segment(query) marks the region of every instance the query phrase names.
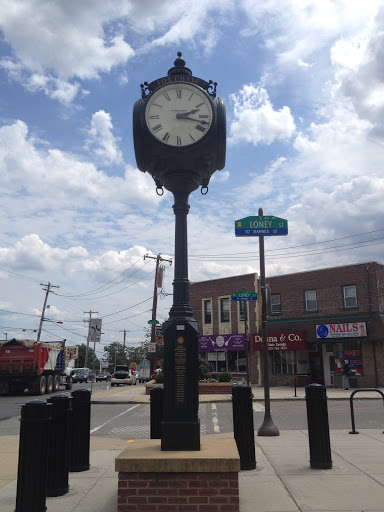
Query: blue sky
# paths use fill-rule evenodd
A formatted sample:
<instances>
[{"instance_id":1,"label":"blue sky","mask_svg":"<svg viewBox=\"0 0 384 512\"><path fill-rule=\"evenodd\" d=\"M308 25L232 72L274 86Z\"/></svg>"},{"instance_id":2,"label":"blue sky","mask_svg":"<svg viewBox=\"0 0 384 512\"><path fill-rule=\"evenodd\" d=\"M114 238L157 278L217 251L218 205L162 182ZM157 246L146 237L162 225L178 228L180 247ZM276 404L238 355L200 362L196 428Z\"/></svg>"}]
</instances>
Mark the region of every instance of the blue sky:
<instances>
[{"instance_id":1,"label":"blue sky","mask_svg":"<svg viewBox=\"0 0 384 512\"><path fill-rule=\"evenodd\" d=\"M142 256L159 254L171 259L174 252L172 198L169 192L158 198L152 179L136 169L132 136L132 107L140 95L140 83L166 75L179 50L196 77L218 81L217 93L227 104L227 161L225 169L215 173L206 196L197 191L190 196L189 235L189 277L193 282L259 270L258 239L234 237L234 220L256 214L260 206L265 213L289 220L289 236L266 239L266 272L271 275L373 260L382 262L384 226L383 38L384 4L382 0L359 1L275 0L197 0L193 1L117 0L50 1L46 0L3 0L0 15L0 185L1 189L0 270L0 329L10 337L35 336L30 330L37 329L44 298L41 282L61 286L49 295L47 318L64 324L44 323L43 339L67 338L71 343L85 342L87 310L98 311L103 320L103 344L123 339L123 329L127 330L127 343L134 345L141 341L150 315L155 262ZM173 269L167 266L158 317L166 320L171 300Z\"/></svg>"}]
</instances>

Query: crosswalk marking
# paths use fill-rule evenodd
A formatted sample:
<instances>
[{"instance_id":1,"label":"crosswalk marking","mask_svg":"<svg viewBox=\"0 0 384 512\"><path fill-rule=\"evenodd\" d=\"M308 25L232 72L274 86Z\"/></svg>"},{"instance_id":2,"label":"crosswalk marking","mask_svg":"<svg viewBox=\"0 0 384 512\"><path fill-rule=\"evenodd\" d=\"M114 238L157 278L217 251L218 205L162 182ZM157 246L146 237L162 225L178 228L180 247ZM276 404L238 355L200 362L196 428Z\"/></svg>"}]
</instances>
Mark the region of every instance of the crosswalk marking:
<instances>
[{"instance_id":1,"label":"crosswalk marking","mask_svg":"<svg viewBox=\"0 0 384 512\"><path fill-rule=\"evenodd\" d=\"M253 408L254 412L263 412L265 411L265 407L260 403L256 402L253 402Z\"/></svg>"},{"instance_id":2,"label":"crosswalk marking","mask_svg":"<svg viewBox=\"0 0 384 512\"><path fill-rule=\"evenodd\" d=\"M217 409L216 404L212 404L212 421L214 426L213 428L215 433L218 434L220 433L219 422L217 414Z\"/></svg>"},{"instance_id":3,"label":"crosswalk marking","mask_svg":"<svg viewBox=\"0 0 384 512\"><path fill-rule=\"evenodd\" d=\"M139 406L141 404L138 404L117 415L107 421L101 425L90 430L90 434L94 433L95 432L103 427L112 421L122 416L123 415Z\"/></svg>"},{"instance_id":4,"label":"crosswalk marking","mask_svg":"<svg viewBox=\"0 0 384 512\"><path fill-rule=\"evenodd\" d=\"M127 407L119 405L111 406L110 414L107 414L109 405L95 404L92 409L92 418L91 435L98 436L106 436L115 438L144 439L150 437L150 408L149 404L133 404ZM209 435L233 432L233 413L232 404L228 403L201 403L199 406L199 418L201 429L201 435ZM260 420L260 416L265 410L263 401L256 401L252 403L252 410L255 415L255 424Z\"/></svg>"}]
</instances>

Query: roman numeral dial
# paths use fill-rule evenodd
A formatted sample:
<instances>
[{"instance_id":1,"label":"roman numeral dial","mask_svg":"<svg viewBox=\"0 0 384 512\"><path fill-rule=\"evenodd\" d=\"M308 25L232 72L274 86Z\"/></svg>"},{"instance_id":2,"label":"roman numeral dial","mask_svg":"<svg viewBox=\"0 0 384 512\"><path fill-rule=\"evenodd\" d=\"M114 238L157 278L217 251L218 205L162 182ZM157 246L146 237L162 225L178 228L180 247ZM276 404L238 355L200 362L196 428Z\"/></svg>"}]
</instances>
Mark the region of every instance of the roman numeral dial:
<instances>
[{"instance_id":1,"label":"roman numeral dial","mask_svg":"<svg viewBox=\"0 0 384 512\"><path fill-rule=\"evenodd\" d=\"M199 87L180 82L167 85L158 89L148 98L145 110L145 119L148 130L158 141L169 146L178 147L183 147L193 145L207 135L210 129L213 121L213 114L211 101L207 93Z\"/></svg>"}]
</instances>

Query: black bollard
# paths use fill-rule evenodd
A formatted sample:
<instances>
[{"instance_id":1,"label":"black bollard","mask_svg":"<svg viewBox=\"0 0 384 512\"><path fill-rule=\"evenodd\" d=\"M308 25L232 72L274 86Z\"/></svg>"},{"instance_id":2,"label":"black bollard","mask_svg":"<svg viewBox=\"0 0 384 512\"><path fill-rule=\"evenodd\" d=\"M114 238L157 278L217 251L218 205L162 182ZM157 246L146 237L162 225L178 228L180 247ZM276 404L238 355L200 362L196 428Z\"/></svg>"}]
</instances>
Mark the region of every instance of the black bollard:
<instances>
[{"instance_id":1,"label":"black bollard","mask_svg":"<svg viewBox=\"0 0 384 512\"><path fill-rule=\"evenodd\" d=\"M253 411L252 402L252 387L242 384L236 384L232 389L233 420L234 432L234 436L237 446L240 458L240 464L241 470L251 470L256 468L256 466L254 432Z\"/></svg>"},{"instance_id":2,"label":"black bollard","mask_svg":"<svg viewBox=\"0 0 384 512\"><path fill-rule=\"evenodd\" d=\"M45 401L41 400L33 400L22 406L21 411L20 438L16 503L15 512L44 512L46 508L47 473L48 461L49 439L52 406Z\"/></svg>"},{"instance_id":3,"label":"black bollard","mask_svg":"<svg viewBox=\"0 0 384 512\"><path fill-rule=\"evenodd\" d=\"M71 408L71 402L72 398L67 395L55 395L48 399L48 402L52 404L52 418L50 434L48 462L47 491L47 496L51 497L65 495L69 490L68 478L69 474L69 423Z\"/></svg>"},{"instance_id":4,"label":"black bollard","mask_svg":"<svg viewBox=\"0 0 384 512\"><path fill-rule=\"evenodd\" d=\"M90 405L91 392L86 389L78 389L72 393L72 414L70 415L69 458L69 471L74 472L79 472L89 470L90 466L89 460L90 454L90 421L91 403Z\"/></svg>"},{"instance_id":5,"label":"black bollard","mask_svg":"<svg viewBox=\"0 0 384 512\"><path fill-rule=\"evenodd\" d=\"M161 385L153 387L150 391L150 439L161 439L161 434L163 417L164 415L163 410L164 390L164 386Z\"/></svg>"},{"instance_id":6,"label":"black bollard","mask_svg":"<svg viewBox=\"0 0 384 512\"><path fill-rule=\"evenodd\" d=\"M307 414L310 457L310 467L316 469L331 469L332 465L330 441L326 389L325 386L314 383L305 387Z\"/></svg>"}]
</instances>

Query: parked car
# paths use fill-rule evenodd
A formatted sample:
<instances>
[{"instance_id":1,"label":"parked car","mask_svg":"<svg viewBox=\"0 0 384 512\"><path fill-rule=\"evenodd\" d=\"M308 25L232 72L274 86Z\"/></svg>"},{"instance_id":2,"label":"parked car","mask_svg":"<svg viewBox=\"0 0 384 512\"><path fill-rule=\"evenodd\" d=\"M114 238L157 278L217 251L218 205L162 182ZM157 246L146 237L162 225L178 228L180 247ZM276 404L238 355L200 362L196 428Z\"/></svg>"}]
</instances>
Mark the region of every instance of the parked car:
<instances>
[{"instance_id":1,"label":"parked car","mask_svg":"<svg viewBox=\"0 0 384 512\"><path fill-rule=\"evenodd\" d=\"M129 370L127 366L126 368L128 369L117 369L120 367L117 367L117 368L111 377L111 386L119 385L121 384L132 385L136 385L137 381L136 377L131 370Z\"/></svg>"},{"instance_id":2,"label":"parked car","mask_svg":"<svg viewBox=\"0 0 384 512\"><path fill-rule=\"evenodd\" d=\"M111 374L108 372L101 372L96 375L96 382L107 381L111 381Z\"/></svg>"},{"instance_id":3,"label":"parked car","mask_svg":"<svg viewBox=\"0 0 384 512\"><path fill-rule=\"evenodd\" d=\"M94 376L93 371L87 368L75 368L73 371L72 380L73 384L78 382L82 383L93 382L94 380Z\"/></svg>"}]
</instances>

